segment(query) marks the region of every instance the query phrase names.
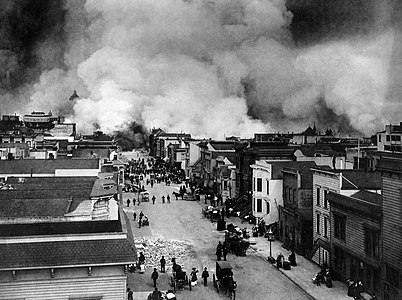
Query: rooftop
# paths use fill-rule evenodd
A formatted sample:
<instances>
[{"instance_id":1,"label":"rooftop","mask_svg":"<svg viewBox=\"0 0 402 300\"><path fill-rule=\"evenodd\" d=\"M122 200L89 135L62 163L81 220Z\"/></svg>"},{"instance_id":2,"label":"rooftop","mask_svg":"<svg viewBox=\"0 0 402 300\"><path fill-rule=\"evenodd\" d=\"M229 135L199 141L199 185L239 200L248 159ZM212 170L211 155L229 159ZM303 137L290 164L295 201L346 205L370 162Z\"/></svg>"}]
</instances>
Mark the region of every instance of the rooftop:
<instances>
[{"instance_id":1,"label":"rooftop","mask_svg":"<svg viewBox=\"0 0 402 300\"><path fill-rule=\"evenodd\" d=\"M86 240L64 241L17 243L10 243L0 244L0 270L8 269L11 270L31 268L54 268L66 266L78 266L111 265L128 264L136 262L136 254L135 247L126 239L100 239L98 240Z\"/></svg>"},{"instance_id":2,"label":"rooftop","mask_svg":"<svg viewBox=\"0 0 402 300\"><path fill-rule=\"evenodd\" d=\"M382 208L382 195L364 191L360 191L350 196L347 196L332 192L329 192L328 196L328 200L332 205L345 208L359 213L363 213L372 217L377 218L380 216Z\"/></svg>"},{"instance_id":3,"label":"rooftop","mask_svg":"<svg viewBox=\"0 0 402 300\"><path fill-rule=\"evenodd\" d=\"M99 169L99 159L57 159L53 160L35 159L21 159L19 160L0 160L0 174L33 174L31 173L39 174L54 174L57 169Z\"/></svg>"}]
</instances>

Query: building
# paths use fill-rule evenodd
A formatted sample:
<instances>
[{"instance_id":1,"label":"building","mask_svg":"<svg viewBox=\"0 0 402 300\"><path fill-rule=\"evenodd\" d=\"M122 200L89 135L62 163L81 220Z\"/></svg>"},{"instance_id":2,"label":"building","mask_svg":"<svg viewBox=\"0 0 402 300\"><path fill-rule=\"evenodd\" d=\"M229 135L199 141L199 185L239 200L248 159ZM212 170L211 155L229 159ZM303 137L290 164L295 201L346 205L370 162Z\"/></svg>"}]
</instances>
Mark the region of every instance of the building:
<instances>
[{"instance_id":1,"label":"building","mask_svg":"<svg viewBox=\"0 0 402 300\"><path fill-rule=\"evenodd\" d=\"M47 114L45 112L33 111L31 114L23 116L23 122L25 127L43 130L44 129L49 129L53 128L55 124L64 122L64 118L60 116L58 117L53 115L51 111Z\"/></svg>"},{"instance_id":2,"label":"building","mask_svg":"<svg viewBox=\"0 0 402 300\"><path fill-rule=\"evenodd\" d=\"M390 154L387 156L383 156L376 167L382 173L383 195L383 199L382 214L383 218L381 227L382 237L381 243L383 247L382 258L382 272L381 299L387 299L392 300L401 299L402 295L402 205L402 155L398 154Z\"/></svg>"},{"instance_id":3,"label":"building","mask_svg":"<svg viewBox=\"0 0 402 300\"><path fill-rule=\"evenodd\" d=\"M149 137L150 151L150 155L156 158L160 158L164 159L167 155L167 148L169 144L180 144L181 139L190 139L192 135L184 133L167 133L160 129L153 129Z\"/></svg>"},{"instance_id":4,"label":"building","mask_svg":"<svg viewBox=\"0 0 402 300\"><path fill-rule=\"evenodd\" d=\"M345 281L349 279L362 282L365 290L371 294L375 294L380 295L381 279L381 254L383 253L381 244L382 202L382 195L361 190L349 196L343 195L337 193L329 192L327 197L331 207L330 216L331 232L330 244L331 242L331 265L339 280Z\"/></svg>"},{"instance_id":5,"label":"building","mask_svg":"<svg viewBox=\"0 0 402 300\"><path fill-rule=\"evenodd\" d=\"M315 262L320 265L330 265L330 256L331 252L330 239L330 231L331 227L330 220L330 204L327 198L329 192L337 193L345 196L349 196L361 190L369 191L380 194L382 186L380 173L374 172L365 172L362 170L334 170L327 167L312 168L313 174L313 247L309 257Z\"/></svg>"},{"instance_id":6,"label":"building","mask_svg":"<svg viewBox=\"0 0 402 300\"><path fill-rule=\"evenodd\" d=\"M127 275L127 266L136 262L136 251L132 239L132 234L129 230L131 226L126 226L127 218L121 210L118 220L65 222L53 223L40 222L36 223L0 224L0 288L0 299L30 299L34 300L51 299L58 300L99 299L124 299L126 295ZM37 210L27 201L27 206L22 207L26 218L30 218L31 209Z\"/></svg>"},{"instance_id":7,"label":"building","mask_svg":"<svg viewBox=\"0 0 402 300\"><path fill-rule=\"evenodd\" d=\"M313 225L313 175L311 168L317 167L316 162L292 162L284 166L282 170L283 186L283 206L280 206L280 240L284 242L284 247L288 249L294 249L296 253L303 255L311 249L313 241L312 233Z\"/></svg>"},{"instance_id":8,"label":"building","mask_svg":"<svg viewBox=\"0 0 402 300\"><path fill-rule=\"evenodd\" d=\"M402 123L401 121L399 125L394 125L390 124L385 126L385 130L377 133L377 150L380 151L384 151L402 153Z\"/></svg>"},{"instance_id":9,"label":"building","mask_svg":"<svg viewBox=\"0 0 402 300\"><path fill-rule=\"evenodd\" d=\"M223 162L225 157L234 160L235 158L234 141L227 141L203 140L197 145L200 149L200 155L201 177L203 187L208 187L213 188L214 192L217 193L218 186L217 182L218 174L218 169L219 161Z\"/></svg>"},{"instance_id":10,"label":"building","mask_svg":"<svg viewBox=\"0 0 402 300\"><path fill-rule=\"evenodd\" d=\"M286 142L280 141L261 142L253 141L242 141L237 143L234 146L236 153L236 185L235 204L234 208L236 211L240 211L241 215L246 215L252 213L253 207L253 197L252 199L253 191L253 169L250 167L259 160L276 161L295 161L294 151L296 150L292 148Z\"/></svg>"}]
</instances>

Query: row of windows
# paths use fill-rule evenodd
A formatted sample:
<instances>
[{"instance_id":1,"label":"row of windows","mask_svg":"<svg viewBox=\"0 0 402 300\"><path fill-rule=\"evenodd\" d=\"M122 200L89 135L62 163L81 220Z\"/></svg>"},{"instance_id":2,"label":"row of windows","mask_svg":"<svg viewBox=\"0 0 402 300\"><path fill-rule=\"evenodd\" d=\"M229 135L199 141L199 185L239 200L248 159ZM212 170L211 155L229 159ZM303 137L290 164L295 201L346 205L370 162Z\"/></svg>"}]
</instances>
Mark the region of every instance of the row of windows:
<instances>
[{"instance_id":1,"label":"row of windows","mask_svg":"<svg viewBox=\"0 0 402 300\"><path fill-rule=\"evenodd\" d=\"M386 140L387 142L392 141L399 141L400 143L401 139L401 136L399 135L386 135ZM381 142L381 135L379 135L379 142Z\"/></svg>"},{"instance_id":2,"label":"row of windows","mask_svg":"<svg viewBox=\"0 0 402 300\"><path fill-rule=\"evenodd\" d=\"M370 256L379 258L379 249L380 235L379 231L370 229L368 228L364 228L364 245L365 253ZM334 214L334 237L337 239L346 242L346 217L342 215ZM329 233L330 223L328 217L324 216L323 219L323 233L324 237L328 237ZM321 235L321 214L317 212L316 217L316 232Z\"/></svg>"}]
</instances>

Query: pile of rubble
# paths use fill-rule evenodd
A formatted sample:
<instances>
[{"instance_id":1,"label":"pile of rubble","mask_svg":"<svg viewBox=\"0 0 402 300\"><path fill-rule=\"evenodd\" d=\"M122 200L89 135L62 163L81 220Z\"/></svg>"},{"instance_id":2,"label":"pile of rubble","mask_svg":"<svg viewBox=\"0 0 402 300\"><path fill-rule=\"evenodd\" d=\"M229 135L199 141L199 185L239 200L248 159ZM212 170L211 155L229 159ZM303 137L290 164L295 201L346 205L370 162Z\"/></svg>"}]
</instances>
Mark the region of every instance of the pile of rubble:
<instances>
[{"instance_id":1,"label":"pile of rubble","mask_svg":"<svg viewBox=\"0 0 402 300\"><path fill-rule=\"evenodd\" d=\"M160 260L163 255L166 261L166 271L170 273L172 266L171 258L175 257L177 263L184 266L188 264L191 257L194 257L195 253L193 247L188 243L183 241L171 240L164 240L159 238L151 239L142 238L140 239L135 239L135 245L137 249L138 253L143 252L145 259L145 264L146 268L155 268L160 269Z\"/></svg>"}]
</instances>

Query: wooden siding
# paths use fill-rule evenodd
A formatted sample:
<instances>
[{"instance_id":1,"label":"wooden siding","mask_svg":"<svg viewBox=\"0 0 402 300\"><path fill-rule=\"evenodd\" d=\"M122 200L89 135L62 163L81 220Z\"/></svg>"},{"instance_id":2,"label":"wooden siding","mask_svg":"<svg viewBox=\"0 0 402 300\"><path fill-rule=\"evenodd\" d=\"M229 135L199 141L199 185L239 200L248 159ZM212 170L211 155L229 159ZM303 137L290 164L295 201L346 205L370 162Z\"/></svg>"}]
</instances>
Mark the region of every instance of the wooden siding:
<instances>
[{"instance_id":1,"label":"wooden siding","mask_svg":"<svg viewBox=\"0 0 402 300\"><path fill-rule=\"evenodd\" d=\"M365 252L365 228L363 224L364 222L372 227L380 229L380 225L379 223L354 214L348 213L341 209L335 208L331 208L331 236L332 243L336 246L340 247L347 250L352 253L356 256L379 267L380 261L379 257L375 258L370 256L367 256ZM336 238L334 234L334 215L332 212L339 212L346 215L345 234L345 241ZM381 249L379 249L379 254L381 253Z\"/></svg>"},{"instance_id":2,"label":"wooden siding","mask_svg":"<svg viewBox=\"0 0 402 300\"><path fill-rule=\"evenodd\" d=\"M121 276L119 277L89 278L83 279L73 279L34 281L16 281L0 284L0 299L15 299L38 300L67 300L71 297L79 297L102 296L101 300L120 300L125 299L126 287L126 276Z\"/></svg>"},{"instance_id":3,"label":"wooden siding","mask_svg":"<svg viewBox=\"0 0 402 300\"><path fill-rule=\"evenodd\" d=\"M393 265L400 265L402 262L402 194L402 178L391 178L387 176L383 176L383 247L387 250L383 252L384 260L385 261Z\"/></svg>"}]
</instances>

